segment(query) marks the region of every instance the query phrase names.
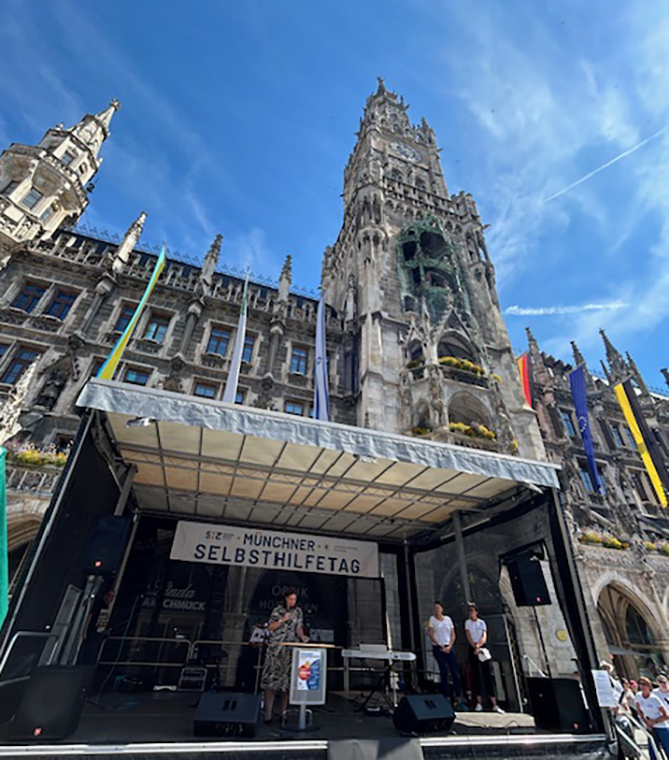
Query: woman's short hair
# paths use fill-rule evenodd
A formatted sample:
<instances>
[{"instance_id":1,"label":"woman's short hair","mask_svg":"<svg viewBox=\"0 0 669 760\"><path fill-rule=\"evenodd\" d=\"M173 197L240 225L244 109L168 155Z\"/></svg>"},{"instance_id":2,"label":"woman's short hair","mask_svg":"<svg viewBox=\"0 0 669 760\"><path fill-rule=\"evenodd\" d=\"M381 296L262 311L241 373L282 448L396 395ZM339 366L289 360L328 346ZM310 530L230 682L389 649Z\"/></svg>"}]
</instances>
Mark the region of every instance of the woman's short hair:
<instances>
[{"instance_id":1,"label":"woman's short hair","mask_svg":"<svg viewBox=\"0 0 669 760\"><path fill-rule=\"evenodd\" d=\"M650 688L652 687L652 683L650 679L643 676L638 679L637 684L640 686L645 685L649 687Z\"/></svg>"},{"instance_id":2,"label":"woman's short hair","mask_svg":"<svg viewBox=\"0 0 669 760\"><path fill-rule=\"evenodd\" d=\"M469 602L468 605L468 609L472 609L478 612L478 607L475 603L471 602Z\"/></svg>"},{"instance_id":3,"label":"woman's short hair","mask_svg":"<svg viewBox=\"0 0 669 760\"><path fill-rule=\"evenodd\" d=\"M290 596L293 595L298 596L298 593L296 588L292 587L288 587L284 590L283 594L283 598L285 599Z\"/></svg>"},{"instance_id":4,"label":"woman's short hair","mask_svg":"<svg viewBox=\"0 0 669 760\"><path fill-rule=\"evenodd\" d=\"M443 604L438 600L436 600L432 603L435 605L439 605L443 610Z\"/></svg>"}]
</instances>

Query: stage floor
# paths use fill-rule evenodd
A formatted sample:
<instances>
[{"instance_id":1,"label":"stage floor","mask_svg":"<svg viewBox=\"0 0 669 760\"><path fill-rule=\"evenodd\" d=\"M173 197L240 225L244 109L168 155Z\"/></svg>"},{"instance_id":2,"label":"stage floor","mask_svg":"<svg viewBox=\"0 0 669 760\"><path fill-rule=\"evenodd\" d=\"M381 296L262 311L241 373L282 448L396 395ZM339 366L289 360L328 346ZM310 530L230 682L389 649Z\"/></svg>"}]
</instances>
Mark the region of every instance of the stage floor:
<instances>
[{"instance_id":1,"label":"stage floor","mask_svg":"<svg viewBox=\"0 0 669 760\"><path fill-rule=\"evenodd\" d=\"M193 735L193 716L200 697L198 693L155 693L151 694L105 694L96 702L87 703L77 731L68 739L69 743L140 742L161 742L208 741ZM329 694L327 706L314 708L314 730L306 733L281 729L277 716L271 725L260 723L256 741L313 738L324 740L335 739L364 739L398 736L389 715L367 715L356 711L357 701L337 693ZM534 721L531 715L513 713L503 714L488 712L459 712L448 736L519 733L535 733Z\"/></svg>"}]
</instances>

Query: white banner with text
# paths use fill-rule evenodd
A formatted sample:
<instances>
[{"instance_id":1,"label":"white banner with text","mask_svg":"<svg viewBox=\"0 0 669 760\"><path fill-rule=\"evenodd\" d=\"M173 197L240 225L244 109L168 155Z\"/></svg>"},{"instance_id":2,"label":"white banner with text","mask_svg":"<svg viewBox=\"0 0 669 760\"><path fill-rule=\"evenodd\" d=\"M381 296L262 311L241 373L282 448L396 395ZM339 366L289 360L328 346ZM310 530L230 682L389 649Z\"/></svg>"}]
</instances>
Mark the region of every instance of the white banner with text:
<instances>
[{"instance_id":1,"label":"white banner with text","mask_svg":"<svg viewBox=\"0 0 669 760\"><path fill-rule=\"evenodd\" d=\"M172 560L298 571L372 578L379 578L378 546L374 543L295 533L285 533L265 530L180 521L177 526L170 555Z\"/></svg>"}]
</instances>

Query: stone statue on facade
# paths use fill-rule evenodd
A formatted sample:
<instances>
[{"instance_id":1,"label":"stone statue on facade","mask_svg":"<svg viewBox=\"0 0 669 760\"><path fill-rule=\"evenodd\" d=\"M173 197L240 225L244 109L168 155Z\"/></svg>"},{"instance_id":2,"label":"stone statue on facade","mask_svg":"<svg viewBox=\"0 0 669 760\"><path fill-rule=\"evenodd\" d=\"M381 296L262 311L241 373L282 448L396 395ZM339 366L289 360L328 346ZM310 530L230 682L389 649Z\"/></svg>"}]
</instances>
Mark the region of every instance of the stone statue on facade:
<instances>
[{"instance_id":1,"label":"stone statue on facade","mask_svg":"<svg viewBox=\"0 0 669 760\"><path fill-rule=\"evenodd\" d=\"M433 420L433 428L439 428L444 427L446 423L446 408L443 391L443 378L440 368L436 365L428 365L427 369L428 373L430 404Z\"/></svg>"},{"instance_id":2,"label":"stone statue on facade","mask_svg":"<svg viewBox=\"0 0 669 760\"><path fill-rule=\"evenodd\" d=\"M68 373L62 368L57 367L51 371L37 397L35 403L49 411L53 410L68 380Z\"/></svg>"},{"instance_id":3,"label":"stone statue on facade","mask_svg":"<svg viewBox=\"0 0 669 760\"><path fill-rule=\"evenodd\" d=\"M346 324L353 322L357 316L357 293L356 280L354 274L349 274L345 300L345 320Z\"/></svg>"}]
</instances>

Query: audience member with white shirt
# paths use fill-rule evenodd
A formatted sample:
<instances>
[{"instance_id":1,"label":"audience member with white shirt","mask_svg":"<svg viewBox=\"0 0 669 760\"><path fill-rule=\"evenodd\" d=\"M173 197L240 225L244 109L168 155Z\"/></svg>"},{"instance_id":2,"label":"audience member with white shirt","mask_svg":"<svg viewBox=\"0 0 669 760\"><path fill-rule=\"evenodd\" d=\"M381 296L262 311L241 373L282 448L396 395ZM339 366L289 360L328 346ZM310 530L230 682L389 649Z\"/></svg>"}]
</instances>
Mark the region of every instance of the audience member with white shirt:
<instances>
[{"instance_id":1,"label":"audience member with white shirt","mask_svg":"<svg viewBox=\"0 0 669 760\"><path fill-rule=\"evenodd\" d=\"M487 626L484 620L478 618L478 608L472 602L469 606L469 618L465 623L466 634L468 643L468 658L473 684L474 695L476 699L476 711L483 711L483 696L489 697L493 712L505 712L498 706L493 686L490 659L481 660L481 652L485 649L487 641Z\"/></svg>"},{"instance_id":2,"label":"audience member with white shirt","mask_svg":"<svg viewBox=\"0 0 669 760\"><path fill-rule=\"evenodd\" d=\"M669 754L669 712L663 700L653 693L651 680L642 676L638 681L639 691L635 697L635 705L639 714L649 731L651 731L656 741L662 748L665 754ZM651 757L654 755L651 746Z\"/></svg>"},{"instance_id":3,"label":"audience member with white shirt","mask_svg":"<svg viewBox=\"0 0 669 760\"><path fill-rule=\"evenodd\" d=\"M453 680L453 695L458 701L458 709L463 710L467 709L462 699L461 681L458 662L453 649L456 638L455 627L451 618L444 614L443 606L438 600L433 603L433 614L430 618L427 632L432 644L433 654L438 664L441 678L442 690L445 697L450 700L452 696L449 681L449 670Z\"/></svg>"}]
</instances>

